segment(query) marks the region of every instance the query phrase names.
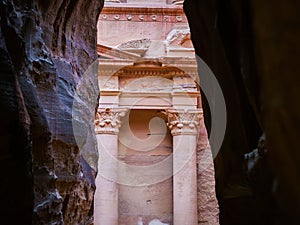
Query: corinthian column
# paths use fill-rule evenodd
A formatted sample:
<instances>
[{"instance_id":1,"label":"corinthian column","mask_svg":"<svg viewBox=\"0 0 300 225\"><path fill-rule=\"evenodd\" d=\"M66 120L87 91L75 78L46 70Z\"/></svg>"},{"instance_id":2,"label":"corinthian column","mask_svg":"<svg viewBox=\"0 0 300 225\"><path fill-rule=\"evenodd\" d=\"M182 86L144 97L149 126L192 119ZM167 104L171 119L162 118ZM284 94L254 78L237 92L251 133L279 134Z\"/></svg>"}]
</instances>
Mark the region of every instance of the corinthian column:
<instances>
[{"instance_id":1,"label":"corinthian column","mask_svg":"<svg viewBox=\"0 0 300 225\"><path fill-rule=\"evenodd\" d=\"M124 116L127 110L126 109L112 108L111 109L107 108L105 109L99 108L96 115L95 125L95 129L97 140L99 156L98 165L98 173L96 179L96 190L94 198L94 225L118 225L118 187L116 182L117 178L117 165L118 143L118 138L119 128L121 125L120 117Z\"/></svg>"},{"instance_id":2,"label":"corinthian column","mask_svg":"<svg viewBox=\"0 0 300 225\"><path fill-rule=\"evenodd\" d=\"M168 126L173 136L173 169L174 173L173 178L173 216L174 214L173 223L175 225L198 225L197 206L197 177L196 154L196 148L198 127L203 116L202 110L198 109L192 109L188 110L184 109L171 109L167 110L168 120Z\"/></svg>"}]
</instances>

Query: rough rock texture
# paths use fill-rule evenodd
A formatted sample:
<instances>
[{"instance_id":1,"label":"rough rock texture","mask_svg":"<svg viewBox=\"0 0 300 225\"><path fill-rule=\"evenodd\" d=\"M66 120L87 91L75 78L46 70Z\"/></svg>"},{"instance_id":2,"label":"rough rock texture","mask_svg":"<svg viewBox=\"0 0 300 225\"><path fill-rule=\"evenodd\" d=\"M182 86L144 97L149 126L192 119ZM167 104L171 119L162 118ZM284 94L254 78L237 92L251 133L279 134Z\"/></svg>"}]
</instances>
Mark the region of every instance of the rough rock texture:
<instances>
[{"instance_id":1,"label":"rough rock texture","mask_svg":"<svg viewBox=\"0 0 300 225\"><path fill-rule=\"evenodd\" d=\"M203 122L200 127L199 132L197 144L197 158L198 166L197 164L198 171L198 175L197 179L198 183L197 185L198 191L198 224L205 225L219 225L219 208L218 201L216 197L215 184L215 172L213 160L212 153L208 139L207 132Z\"/></svg>"},{"instance_id":2,"label":"rough rock texture","mask_svg":"<svg viewBox=\"0 0 300 225\"><path fill-rule=\"evenodd\" d=\"M300 185L299 162L300 156L297 145L300 133L299 128L299 114L300 107L297 99L300 94L297 61L299 57L299 17L296 12L299 7L299 1L242 1L232 0L228 1L220 0L185 0L184 9L190 23L192 40L197 53L211 67L223 90L225 98L228 115L227 119L228 123L224 142L220 152L215 161L216 169L217 191L221 212L221 224L299 224ZM269 152L268 166L273 174L273 183L267 198L257 195L249 186L242 171L242 155L254 149L261 134L261 130L266 133L267 145ZM204 100L206 123L209 129L209 110Z\"/></svg>"},{"instance_id":3,"label":"rough rock texture","mask_svg":"<svg viewBox=\"0 0 300 225\"><path fill-rule=\"evenodd\" d=\"M91 210L94 188L94 179L89 166L80 157L80 152L74 138L72 127L72 105L75 87L84 72L97 57L96 50L96 41L97 33L96 26L97 20L103 1L94 0L88 1L79 0L75 1L66 0L50 1L37 0L31 1L11 1L1 0L0 5L0 59L1 81L0 85L1 111L1 124L0 128L1 140L1 199L1 224L37 224L84 224L89 218ZM95 105L87 104L86 108L95 108ZM93 118L93 113L87 112Z\"/></svg>"},{"instance_id":4,"label":"rough rock texture","mask_svg":"<svg viewBox=\"0 0 300 225\"><path fill-rule=\"evenodd\" d=\"M0 31L0 70L1 74L0 87L0 114L1 118L0 127L1 146L0 157L0 169L1 167L0 184L1 201L0 209L2 221L6 222L10 221L10 224L18 224L18 221L22 221L25 224L30 224L32 219L33 197L32 157L31 152L30 118L26 109L20 86L17 79L16 73L10 59L3 35L3 31L1 26ZM2 19L2 11L1 13L1 21Z\"/></svg>"}]
</instances>

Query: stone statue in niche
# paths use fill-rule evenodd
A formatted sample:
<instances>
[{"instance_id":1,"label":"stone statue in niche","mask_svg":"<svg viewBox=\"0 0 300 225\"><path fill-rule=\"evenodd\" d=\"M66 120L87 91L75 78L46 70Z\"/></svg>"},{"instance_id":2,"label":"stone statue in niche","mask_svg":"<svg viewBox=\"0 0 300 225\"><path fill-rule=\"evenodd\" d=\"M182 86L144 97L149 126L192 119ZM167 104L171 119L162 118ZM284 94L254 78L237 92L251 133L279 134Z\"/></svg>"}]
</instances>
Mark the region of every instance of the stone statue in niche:
<instances>
[{"instance_id":1,"label":"stone statue in niche","mask_svg":"<svg viewBox=\"0 0 300 225\"><path fill-rule=\"evenodd\" d=\"M184 26L179 26L177 27L176 27L172 30L170 32L167 36L165 41L164 42L166 50L167 50L171 47L180 48L191 48L192 46L190 35L190 30L188 27Z\"/></svg>"}]
</instances>

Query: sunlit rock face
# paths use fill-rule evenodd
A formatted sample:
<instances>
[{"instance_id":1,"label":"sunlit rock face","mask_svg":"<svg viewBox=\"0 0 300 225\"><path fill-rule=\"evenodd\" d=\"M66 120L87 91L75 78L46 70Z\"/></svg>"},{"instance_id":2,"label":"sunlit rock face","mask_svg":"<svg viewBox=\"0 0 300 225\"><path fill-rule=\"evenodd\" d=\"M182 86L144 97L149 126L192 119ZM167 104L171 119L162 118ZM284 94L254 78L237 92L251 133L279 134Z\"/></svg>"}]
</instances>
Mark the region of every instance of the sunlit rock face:
<instances>
[{"instance_id":1,"label":"sunlit rock face","mask_svg":"<svg viewBox=\"0 0 300 225\"><path fill-rule=\"evenodd\" d=\"M71 119L73 96L76 85L87 68L97 57L96 48L96 23L103 1L94 0L88 1L69 1L65 0L53 1L36 1L1 1L0 6L0 46L1 80L0 84L1 112L1 151L0 155L1 163L1 214L1 224L84 224L89 219L92 203L94 188L94 179L91 168L80 157L80 152L73 136ZM95 110L85 112L92 118ZM95 109L95 105L86 105L85 108Z\"/></svg>"}]
</instances>

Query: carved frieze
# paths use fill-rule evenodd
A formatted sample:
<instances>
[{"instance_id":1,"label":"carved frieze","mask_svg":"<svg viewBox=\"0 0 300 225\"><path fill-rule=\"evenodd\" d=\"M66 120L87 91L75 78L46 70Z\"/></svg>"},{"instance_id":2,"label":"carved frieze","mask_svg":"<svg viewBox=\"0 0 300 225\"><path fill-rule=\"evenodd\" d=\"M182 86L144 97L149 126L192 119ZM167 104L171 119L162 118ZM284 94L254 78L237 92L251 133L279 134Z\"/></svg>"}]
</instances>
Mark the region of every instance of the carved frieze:
<instances>
[{"instance_id":1,"label":"carved frieze","mask_svg":"<svg viewBox=\"0 0 300 225\"><path fill-rule=\"evenodd\" d=\"M121 49L132 49L130 48L139 49L148 49L150 47L151 41L150 39L146 38L138 40L132 40L121 44L116 48Z\"/></svg>"},{"instance_id":2,"label":"carved frieze","mask_svg":"<svg viewBox=\"0 0 300 225\"><path fill-rule=\"evenodd\" d=\"M135 79L133 78L121 79L121 90L124 91L134 91L143 92L160 91L164 92L167 91L171 91L173 86L173 84L172 80L166 78L155 76L147 76L149 77L144 77Z\"/></svg>"},{"instance_id":3,"label":"carved frieze","mask_svg":"<svg viewBox=\"0 0 300 225\"><path fill-rule=\"evenodd\" d=\"M121 117L125 116L127 109L115 108L98 108L96 115L95 124L95 130L96 134L118 134L120 126L121 126Z\"/></svg>"},{"instance_id":4,"label":"carved frieze","mask_svg":"<svg viewBox=\"0 0 300 225\"><path fill-rule=\"evenodd\" d=\"M136 7L124 6L124 4L107 4L103 9L99 20L116 21L120 21L143 22L156 22L179 23L187 23L187 19L183 11L182 7L176 6L170 6L166 8L162 7L156 7L152 5L149 7ZM178 2L174 2L173 5L183 4Z\"/></svg>"},{"instance_id":5,"label":"carved frieze","mask_svg":"<svg viewBox=\"0 0 300 225\"><path fill-rule=\"evenodd\" d=\"M118 77L116 76L105 76L104 74L100 74L102 75L99 80L99 84L100 90L118 90L119 86L118 88Z\"/></svg>"}]
</instances>

